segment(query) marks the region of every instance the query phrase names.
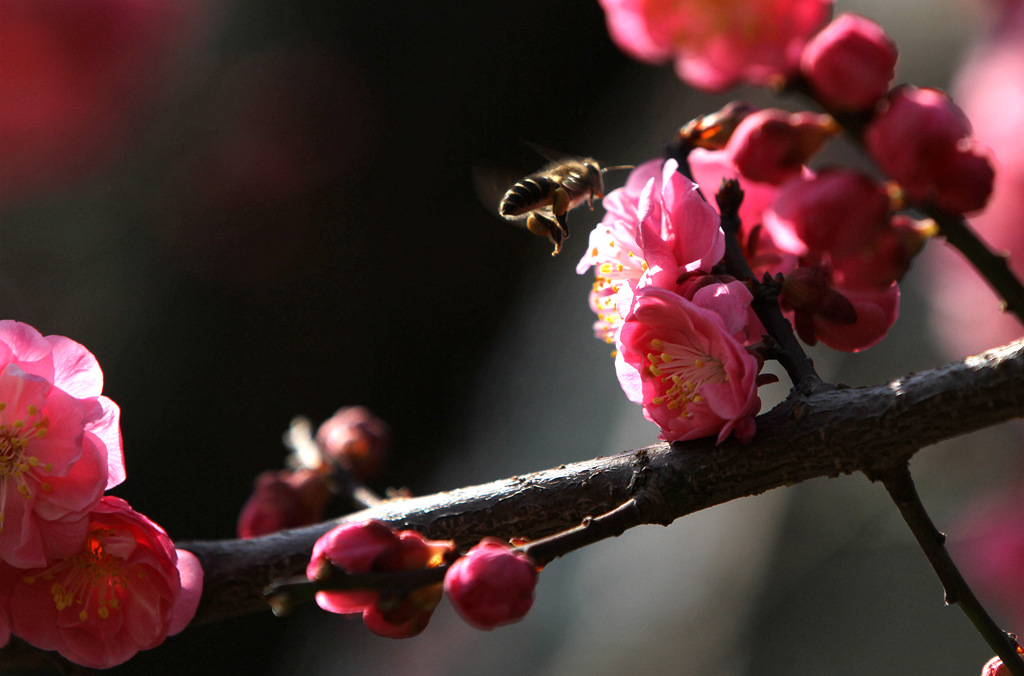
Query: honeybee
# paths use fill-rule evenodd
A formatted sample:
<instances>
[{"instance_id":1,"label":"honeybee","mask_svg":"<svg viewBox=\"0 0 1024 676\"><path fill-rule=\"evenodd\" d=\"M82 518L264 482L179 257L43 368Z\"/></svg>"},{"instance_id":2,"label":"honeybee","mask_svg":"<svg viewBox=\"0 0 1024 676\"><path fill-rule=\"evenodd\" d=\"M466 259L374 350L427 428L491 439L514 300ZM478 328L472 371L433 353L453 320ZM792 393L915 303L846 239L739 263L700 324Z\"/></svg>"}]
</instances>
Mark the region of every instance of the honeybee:
<instances>
[{"instance_id":1,"label":"honeybee","mask_svg":"<svg viewBox=\"0 0 1024 676\"><path fill-rule=\"evenodd\" d=\"M608 169L602 169L594 158L567 158L550 164L517 182L504 195L499 204L499 214L509 220L526 219L526 227L534 234L548 237L554 245L553 256L560 252L562 243L570 236L565 214L585 201L592 210L594 200L604 197L603 173Z\"/></svg>"}]
</instances>

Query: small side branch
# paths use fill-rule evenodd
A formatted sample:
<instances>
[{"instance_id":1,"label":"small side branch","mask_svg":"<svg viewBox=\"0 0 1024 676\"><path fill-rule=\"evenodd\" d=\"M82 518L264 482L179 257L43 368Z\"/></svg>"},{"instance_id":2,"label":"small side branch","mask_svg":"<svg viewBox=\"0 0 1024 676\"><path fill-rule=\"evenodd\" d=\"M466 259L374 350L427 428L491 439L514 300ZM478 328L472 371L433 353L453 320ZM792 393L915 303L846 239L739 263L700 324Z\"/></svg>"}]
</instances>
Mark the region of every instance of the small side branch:
<instances>
[{"instance_id":1,"label":"small side branch","mask_svg":"<svg viewBox=\"0 0 1024 676\"><path fill-rule=\"evenodd\" d=\"M1013 676L1024 676L1024 662L1018 654L1016 640L997 625L978 600L956 566L944 545L946 537L933 524L917 492L906 462L876 473L868 473L869 477L879 481L884 485L937 575L944 589L946 604L957 604L963 611L996 654L1000 657Z\"/></svg>"},{"instance_id":2,"label":"small side branch","mask_svg":"<svg viewBox=\"0 0 1024 676\"><path fill-rule=\"evenodd\" d=\"M762 285L756 278L740 246L739 235L741 224L738 214L744 195L737 181L733 179L725 179L715 196L726 238L726 253L724 259L727 271L739 280L747 282L751 287L754 298L752 307L765 329L778 346L778 360L789 376L794 386L812 388L823 383L811 360L798 340L789 321L785 318L779 305L777 293L771 293L766 285Z\"/></svg>"}]
</instances>

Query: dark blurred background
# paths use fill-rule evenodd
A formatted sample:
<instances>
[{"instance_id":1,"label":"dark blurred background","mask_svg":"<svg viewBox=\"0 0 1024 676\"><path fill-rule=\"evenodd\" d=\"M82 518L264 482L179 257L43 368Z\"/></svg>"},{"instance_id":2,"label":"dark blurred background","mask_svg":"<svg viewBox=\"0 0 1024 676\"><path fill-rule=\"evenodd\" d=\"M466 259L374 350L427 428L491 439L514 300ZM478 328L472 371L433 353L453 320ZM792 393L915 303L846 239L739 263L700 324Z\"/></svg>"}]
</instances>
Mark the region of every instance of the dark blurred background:
<instances>
[{"instance_id":1,"label":"dark blurred background","mask_svg":"<svg viewBox=\"0 0 1024 676\"><path fill-rule=\"evenodd\" d=\"M600 211L573 213L573 237L555 261L547 243L496 218L504 177L531 172L544 162L531 143L624 165L655 157L678 125L731 99L693 94L663 69L634 64L612 47L596 1L370 3L203 0L5 0L0 12L0 257L1 314L80 341L96 354L106 374L105 392L121 406L128 480L113 491L182 540L233 537L237 515L257 473L283 463L281 435L295 414L321 421L342 405L365 404L389 423L395 436L392 461L373 487L406 486L416 494L451 488L652 443L657 433L620 394L604 345L592 339L586 296L591 281L572 272ZM772 494L594 547L546 570L534 612L518 626L485 635L461 626L445 604L421 637L398 643L371 636L358 621L306 609L283 621L268 613L190 630L113 671L125 674L459 673L888 674L975 673L988 654L966 623L943 608L938 585L876 488L855 477ZM936 3L839 3L883 22L903 48L902 79L943 86L969 28L954 0ZM892 341L861 357L816 356L833 377L855 384L877 382L943 361L920 336L923 314L910 287ZM781 384L763 396L767 405L786 394Z\"/></svg>"}]
</instances>

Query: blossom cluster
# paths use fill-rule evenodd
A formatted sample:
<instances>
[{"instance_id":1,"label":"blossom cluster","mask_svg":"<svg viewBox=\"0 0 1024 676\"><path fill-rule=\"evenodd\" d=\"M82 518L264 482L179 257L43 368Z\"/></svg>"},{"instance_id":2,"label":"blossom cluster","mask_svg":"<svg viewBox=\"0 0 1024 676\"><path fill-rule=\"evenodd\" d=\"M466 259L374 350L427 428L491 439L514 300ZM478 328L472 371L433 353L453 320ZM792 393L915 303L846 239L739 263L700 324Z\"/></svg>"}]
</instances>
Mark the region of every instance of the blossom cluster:
<instances>
[{"instance_id":1,"label":"blossom cluster","mask_svg":"<svg viewBox=\"0 0 1024 676\"><path fill-rule=\"evenodd\" d=\"M636 167L624 185L603 198L606 215L593 232L577 272L595 269L590 304L597 315L596 336L615 345L616 372L623 390L661 430L661 439L673 441L716 435L719 443L731 434L743 442L751 438L760 404L756 387L769 379L757 374L772 345L752 304L755 292L763 305L775 302L803 342L854 352L876 345L895 323L899 308L899 282L935 225L900 212L908 206L954 214L976 212L986 204L994 177L988 150L974 140L966 117L942 91L910 86L891 88L898 50L880 26L865 17L845 13L826 25L832 2L821 0L760 0L739 12L729 3L655 2L648 0L604 0L611 37L628 53L647 61L674 60L679 76L694 86L716 91L740 82L801 89L825 108L825 113L758 110L737 103L683 126L668 161L653 160ZM807 166L826 141L841 130L836 118L843 118L891 182L857 169ZM738 182L742 201L727 210L711 206L725 180ZM734 237L744 264L725 259L726 237ZM719 218L728 219L728 235Z\"/></svg>"},{"instance_id":2,"label":"blossom cluster","mask_svg":"<svg viewBox=\"0 0 1024 676\"><path fill-rule=\"evenodd\" d=\"M140 650L152 648L183 629L195 613L202 585L202 568L193 554L176 548L163 530L120 499L103 493L125 479L118 406L102 394L103 376L95 357L80 344L60 336L43 336L27 324L0 320L0 646L8 642L12 634L39 648L56 651L76 664L103 669L124 662Z\"/></svg>"},{"instance_id":3,"label":"blossom cluster","mask_svg":"<svg viewBox=\"0 0 1024 676\"><path fill-rule=\"evenodd\" d=\"M445 592L461 616L478 629L489 629L521 619L531 607L538 569L529 557L496 538L486 538L458 558L452 542L428 540L413 530L394 530L379 521L370 520L337 526L316 542L306 573L310 580L325 587L316 593L316 602L322 609L339 614L360 614L366 626L377 635L392 638L410 637L422 632ZM368 583L350 588L332 589L330 585L339 572L342 576L364 574L395 575L391 582L382 582L380 589L370 587ZM444 573L419 582L412 576L433 570ZM400 577L403 573L412 575L406 579Z\"/></svg>"}]
</instances>

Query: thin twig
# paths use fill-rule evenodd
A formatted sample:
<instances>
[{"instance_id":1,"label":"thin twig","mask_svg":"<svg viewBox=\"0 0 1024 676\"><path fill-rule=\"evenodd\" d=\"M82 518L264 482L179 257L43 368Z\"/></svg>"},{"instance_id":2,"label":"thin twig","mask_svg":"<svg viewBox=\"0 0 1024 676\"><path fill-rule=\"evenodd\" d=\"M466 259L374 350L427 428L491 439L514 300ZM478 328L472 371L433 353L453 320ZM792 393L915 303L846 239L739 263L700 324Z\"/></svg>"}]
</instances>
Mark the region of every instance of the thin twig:
<instances>
[{"instance_id":1,"label":"thin twig","mask_svg":"<svg viewBox=\"0 0 1024 676\"><path fill-rule=\"evenodd\" d=\"M1001 298L1005 309L1013 313L1022 324L1024 324L1024 286L1009 268L1007 256L993 252L976 234L962 216L948 214L935 208L924 207L922 211L937 223L940 235L944 236L948 243L960 251Z\"/></svg>"},{"instance_id":2,"label":"thin twig","mask_svg":"<svg viewBox=\"0 0 1024 676\"><path fill-rule=\"evenodd\" d=\"M868 476L883 483L936 573L944 589L946 603L960 607L995 653L1002 659L1004 664L1013 676L1024 676L1024 663L1017 652L1017 643L1012 636L1001 629L983 607L957 568L944 545L945 535L936 529L917 492L907 464L904 462L875 474L869 472Z\"/></svg>"},{"instance_id":3,"label":"thin twig","mask_svg":"<svg viewBox=\"0 0 1024 676\"><path fill-rule=\"evenodd\" d=\"M724 260L727 271L733 276L751 286L754 298L752 307L765 329L778 346L777 359L786 371L795 386L810 388L823 383L811 360L794 334L792 326L782 313L776 294L769 293L767 288L757 280L743 252L738 240L741 224L738 213L743 199L743 192L738 181L734 179L724 179L715 196L726 238L726 252Z\"/></svg>"}]
</instances>

